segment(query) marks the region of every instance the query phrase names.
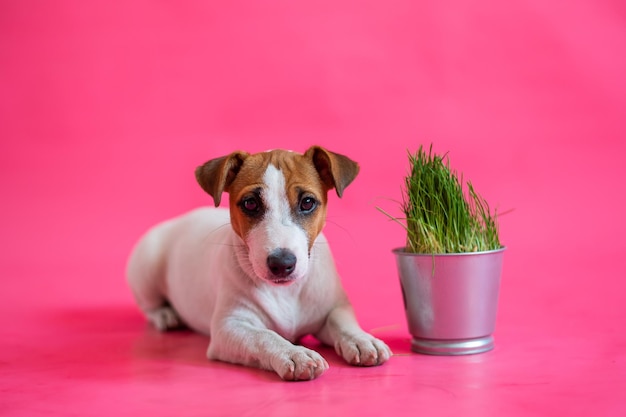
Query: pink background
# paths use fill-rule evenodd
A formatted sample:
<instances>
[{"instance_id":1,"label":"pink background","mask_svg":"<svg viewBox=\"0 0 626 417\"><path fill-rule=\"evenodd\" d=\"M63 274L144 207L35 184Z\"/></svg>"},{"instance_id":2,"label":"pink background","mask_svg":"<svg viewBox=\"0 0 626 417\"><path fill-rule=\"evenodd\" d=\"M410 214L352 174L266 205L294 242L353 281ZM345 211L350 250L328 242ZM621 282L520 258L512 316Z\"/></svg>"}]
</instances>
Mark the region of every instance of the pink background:
<instances>
[{"instance_id":1,"label":"pink background","mask_svg":"<svg viewBox=\"0 0 626 417\"><path fill-rule=\"evenodd\" d=\"M72 1L45 2L6 0L0 2L0 290L0 411L10 415L44 414L115 415L117 406L126 412L171 415L179 410L239 415L254 409L270 415L401 414L427 410L429 415L624 415L626 383L624 197L626 141L626 3L620 0L546 1L264 1L260 2ZM300 151L318 143L361 163L361 174L341 199L332 197L326 233L362 325L387 341L398 355L382 368L350 369L322 347L332 369L313 384L279 385L272 374L204 361L205 339L187 332L161 336L146 327L124 282L123 268L131 246L147 226L212 200L194 183L193 168L205 161L240 148L251 152L280 147ZM391 248L403 245L403 231L376 210L377 205L395 213L408 151L433 142L499 211L514 210L501 218L501 240L507 245L495 351L474 357L442 358L411 354Z\"/></svg>"}]
</instances>

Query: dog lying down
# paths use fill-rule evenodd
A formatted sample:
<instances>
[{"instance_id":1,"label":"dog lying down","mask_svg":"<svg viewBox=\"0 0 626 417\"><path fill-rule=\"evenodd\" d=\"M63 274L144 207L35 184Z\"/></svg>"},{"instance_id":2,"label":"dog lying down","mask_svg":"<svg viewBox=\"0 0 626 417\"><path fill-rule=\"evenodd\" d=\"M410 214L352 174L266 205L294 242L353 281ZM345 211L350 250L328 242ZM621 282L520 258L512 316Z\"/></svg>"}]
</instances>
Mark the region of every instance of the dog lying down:
<instances>
[{"instance_id":1,"label":"dog lying down","mask_svg":"<svg viewBox=\"0 0 626 417\"><path fill-rule=\"evenodd\" d=\"M326 360L317 352L293 343L309 333L331 347L350 364L364 366L380 365L390 358L391 352L386 344L361 329L340 282L327 241L321 232L325 222L328 191L334 188L339 197L358 174L359 164L344 156L314 145L303 154L281 150L253 154L238 152L209 161L195 170L196 178L200 185L213 199L216 207L220 205L223 191L229 193L229 209L202 208L157 225L145 234L133 250L127 268L127 278L139 306L153 326L163 331L185 325L210 337L207 356L212 359L275 371L283 380L309 380L319 376L329 368Z\"/></svg>"}]
</instances>

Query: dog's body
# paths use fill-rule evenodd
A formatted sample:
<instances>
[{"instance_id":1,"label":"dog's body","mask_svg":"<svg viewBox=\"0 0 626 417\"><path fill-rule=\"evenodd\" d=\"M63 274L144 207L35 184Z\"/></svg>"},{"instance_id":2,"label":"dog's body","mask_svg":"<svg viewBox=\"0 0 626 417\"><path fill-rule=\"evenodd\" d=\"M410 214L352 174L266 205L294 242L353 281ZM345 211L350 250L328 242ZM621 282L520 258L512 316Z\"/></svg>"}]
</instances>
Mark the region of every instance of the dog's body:
<instances>
[{"instance_id":1,"label":"dog's body","mask_svg":"<svg viewBox=\"0 0 626 417\"><path fill-rule=\"evenodd\" d=\"M359 326L340 282L329 247L321 231L324 224L328 189L335 188L339 196L358 173L358 165L345 157L314 146L303 155L279 150L251 155L240 151L208 162L196 170L197 180L219 205L222 192L228 191L230 199L230 210L203 208L160 224L148 232L137 245L129 260L128 279L140 307L157 329L164 330L184 324L211 337L207 354L209 358L272 370L285 380L311 379L321 375L329 365L316 351L292 344L307 333L330 345L351 364L367 366L382 364L392 354L383 342L364 332Z\"/></svg>"}]
</instances>

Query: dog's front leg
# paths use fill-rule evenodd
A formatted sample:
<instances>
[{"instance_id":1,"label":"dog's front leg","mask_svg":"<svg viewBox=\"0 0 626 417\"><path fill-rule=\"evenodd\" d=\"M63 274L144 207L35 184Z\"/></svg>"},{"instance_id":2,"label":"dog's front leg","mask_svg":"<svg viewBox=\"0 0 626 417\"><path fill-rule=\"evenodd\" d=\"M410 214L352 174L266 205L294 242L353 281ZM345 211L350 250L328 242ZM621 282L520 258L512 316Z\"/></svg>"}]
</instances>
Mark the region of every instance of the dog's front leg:
<instances>
[{"instance_id":1,"label":"dog's front leg","mask_svg":"<svg viewBox=\"0 0 626 417\"><path fill-rule=\"evenodd\" d=\"M293 344L273 331L243 320L231 319L220 324L215 331L211 330L211 339L207 354L210 359L241 364L252 367L275 371L283 380L294 381L315 379L330 367L325 359L316 352L307 348Z\"/></svg>"},{"instance_id":2,"label":"dog's front leg","mask_svg":"<svg viewBox=\"0 0 626 417\"><path fill-rule=\"evenodd\" d=\"M367 366L372 366L379 365L387 361L392 354L390 349L385 343L362 330L358 324L352 306L346 303L336 307L330 312L322 329L315 336L324 343L334 347L336 352L352 365Z\"/></svg>"}]
</instances>

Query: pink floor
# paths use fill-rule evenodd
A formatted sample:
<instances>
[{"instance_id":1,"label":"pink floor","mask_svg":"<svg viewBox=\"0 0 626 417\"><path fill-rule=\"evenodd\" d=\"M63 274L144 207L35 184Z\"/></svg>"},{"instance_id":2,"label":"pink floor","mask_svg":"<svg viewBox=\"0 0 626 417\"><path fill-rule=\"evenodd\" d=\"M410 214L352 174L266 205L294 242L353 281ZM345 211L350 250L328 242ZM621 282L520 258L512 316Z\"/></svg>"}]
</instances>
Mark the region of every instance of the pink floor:
<instances>
[{"instance_id":1,"label":"pink floor","mask_svg":"<svg viewBox=\"0 0 626 417\"><path fill-rule=\"evenodd\" d=\"M387 1L251 2L62 1L45 3L11 0L0 5L0 416L250 416L626 416L626 244L624 181L626 177L626 12L621 1L591 0L564 3L557 1ZM205 360L208 339L187 331L160 334L147 326L134 304L123 275L127 255L138 236L153 223L211 201L194 182L193 168L206 160L237 149L256 151L279 147L302 151L315 142L359 160L362 172L341 200L332 196L326 230L346 287L362 326L387 342L395 354L388 363L376 368L353 368L343 363L332 350L308 339L304 342L321 351L332 368L313 382L284 383L271 373ZM449 151L452 162L501 213L501 240L507 245L494 351L466 357L434 357L412 353L391 249L403 244L403 231L375 209L396 210L408 150L433 141L437 152Z\"/></svg>"},{"instance_id":2,"label":"pink floor","mask_svg":"<svg viewBox=\"0 0 626 417\"><path fill-rule=\"evenodd\" d=\"M275 416L312 415L454 415L487 416L493 415L622 416L625 410L626 364L623 293L615 290L620 271L608 266L614 261L597 256L578 259L562 256L563 268L545 256L533 256L530 262L524 254L511 250L507 259L495 351L467 357L433 357L410 353L404 322L397 308L398 296L392 272L378 278L371 275L366 280L384 279L393 290L380 292L372 283L359 290L359 285L350 285L365 327L386 341L396 353L386 365L374 368L353 368L341 362L330 348L318 347L332 366L326 374L313 382L283 383L272 373L207 361L204 356L207 339L187 331L161 334L147 327L118 282L119 270L111 265L35 265L5 268L3 283L2 358L0 365L0 413L9 416L35 415L82 416L140 415L162 416L181 415L271 415Z\"/></svg>"}]
</instances>

